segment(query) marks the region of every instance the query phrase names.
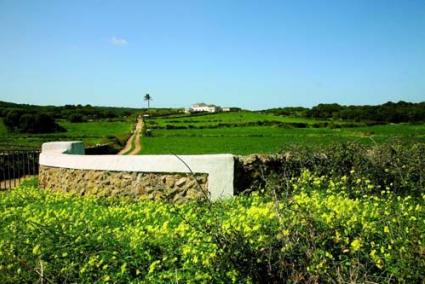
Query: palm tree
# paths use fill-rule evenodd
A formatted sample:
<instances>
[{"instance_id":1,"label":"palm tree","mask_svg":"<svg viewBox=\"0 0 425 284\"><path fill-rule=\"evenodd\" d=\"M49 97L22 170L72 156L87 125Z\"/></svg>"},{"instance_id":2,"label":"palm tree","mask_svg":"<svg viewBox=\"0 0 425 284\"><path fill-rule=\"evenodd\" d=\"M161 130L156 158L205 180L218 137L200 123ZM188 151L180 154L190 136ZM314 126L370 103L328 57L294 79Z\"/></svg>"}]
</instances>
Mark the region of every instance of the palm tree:
<instances>
[{"instance_id":1,"label":"palm tree","mask_svg":"<svg viewBox=\"0 0 425 284\"><path fill-rule=\"evenodd\" d=\"M147 101L148 105L148 109L150 106L150 102L152 99L152 98L149 94L148 92L144 97L144 101Z\"/></svg>"}]
</instances>

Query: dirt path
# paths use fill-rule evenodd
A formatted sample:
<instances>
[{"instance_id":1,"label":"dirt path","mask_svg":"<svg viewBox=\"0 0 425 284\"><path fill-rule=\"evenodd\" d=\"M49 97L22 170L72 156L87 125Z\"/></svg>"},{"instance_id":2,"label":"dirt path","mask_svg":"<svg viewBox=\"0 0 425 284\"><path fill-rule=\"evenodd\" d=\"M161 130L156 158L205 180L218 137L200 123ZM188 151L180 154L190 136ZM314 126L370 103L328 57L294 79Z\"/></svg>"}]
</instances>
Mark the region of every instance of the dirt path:
<instances>
[{"instance_id":1,"label":"dirt path","mask_svg":"<svg viewBox=\"0 0 425 284\"><path fill-rule=\"evenodd\" d=\"M136 133L138 133L135 137L135 148L128 154L131 155L138 155L141 151L142 150L141 143L141 139L142 131L144 126L143 123L143 119L139 119L138 123L136 127Z\"/></svg>"},{"instance_id":2,"label":"dirt path","mask_svg":"<svg viewBox=\"0 0 425 284\"><path fill-rule=\"evenodd\" d=\"M141 134L143 127L143 119L138 117L138 121L134 132L128 140L125 146L118 154L121 155L138 155L141 150L141 139L140 141ZM134 142L135 146L133 150L131 150Z\"/></svg>"}]
</instances>

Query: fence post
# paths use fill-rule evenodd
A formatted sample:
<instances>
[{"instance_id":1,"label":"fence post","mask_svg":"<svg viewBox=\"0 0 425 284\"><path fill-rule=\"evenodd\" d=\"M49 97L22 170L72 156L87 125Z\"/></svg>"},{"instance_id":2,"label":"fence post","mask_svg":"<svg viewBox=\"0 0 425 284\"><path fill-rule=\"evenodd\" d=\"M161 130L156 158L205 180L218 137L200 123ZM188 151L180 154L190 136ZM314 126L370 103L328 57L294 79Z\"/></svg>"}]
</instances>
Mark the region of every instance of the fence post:
<instances>
[{"instance_id":1,"label":"fence post","mask_svg":"<svg viewBox=\"0 0 425 284\"><path fill-rule=\"evenodd\" d=\"M1 160L2 164L1 162L2 168L2 183L0 185L0 189L6 189L6 164L5 153L1 153Z\"/></svg>"},{"instance_id":2,"label":"fence post","mask_svg":"<svg viewBox=\"0 0 425 284\"><path fill-rule=\"evenodd\" d=\"M11 187L11 173L10 169L11 171L10 167L11 161L10 153L7 153L7 160L8 158L7 168L8 176L7 180L9 185L9 190Z\"/></svg>"}]
</instances>

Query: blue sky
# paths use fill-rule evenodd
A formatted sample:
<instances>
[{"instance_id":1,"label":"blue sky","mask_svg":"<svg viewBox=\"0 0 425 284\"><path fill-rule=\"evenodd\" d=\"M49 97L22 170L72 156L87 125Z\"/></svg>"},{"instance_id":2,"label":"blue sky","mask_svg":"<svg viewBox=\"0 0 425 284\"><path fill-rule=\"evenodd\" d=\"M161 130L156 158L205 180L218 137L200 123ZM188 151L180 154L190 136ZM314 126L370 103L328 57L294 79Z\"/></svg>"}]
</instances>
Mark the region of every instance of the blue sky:
<instances>
[{"instance_id":1,"label":"blue sky","mask_svg":"<svg viewBox=\"0 0 425 284\"><path fill-rule=\"evenodd\" d=\"M390 100L425 101L425 0L334 0L254 1L246 0L118 1L0 0L0 100L38 104L83 104L138 107L146 105L141 99L146 92L153 97L152 107L179 107L202 101L227 106L238 106L251 109L290 106L311 106L319 103L364 104L379 104Z\"/></svg>"}]
</instances>

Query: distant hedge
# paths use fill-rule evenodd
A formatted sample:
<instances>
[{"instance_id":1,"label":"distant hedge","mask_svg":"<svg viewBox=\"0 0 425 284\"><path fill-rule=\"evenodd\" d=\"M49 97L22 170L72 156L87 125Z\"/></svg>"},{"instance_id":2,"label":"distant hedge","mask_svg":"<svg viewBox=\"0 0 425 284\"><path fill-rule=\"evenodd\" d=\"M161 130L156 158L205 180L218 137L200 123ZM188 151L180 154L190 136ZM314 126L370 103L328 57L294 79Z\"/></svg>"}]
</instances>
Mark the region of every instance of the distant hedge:
<instances>
[{"instance_id":1,"label":"distant hedge","mask_svg":"<svg viewBox=\"0 0 425 284\"><path fill-rule=\"evenodd\" d=\"M243 122L223 122L197 125L196 123L201 121L192 121L188 120L180 121L175 120L173 121L167 121L171 123L176 122L190 122L187 124L166 124L165 126L161 126L153 120L149 120L149 127L152 129L207 129L226 128L249 127L264 126L268 126L284 128L331 128L358 127L365 126L365 123L343 123L323 122L311 123L311 124L304 122L283 122L275 120L263 120Z\"/></svg>"}]
</instances>

